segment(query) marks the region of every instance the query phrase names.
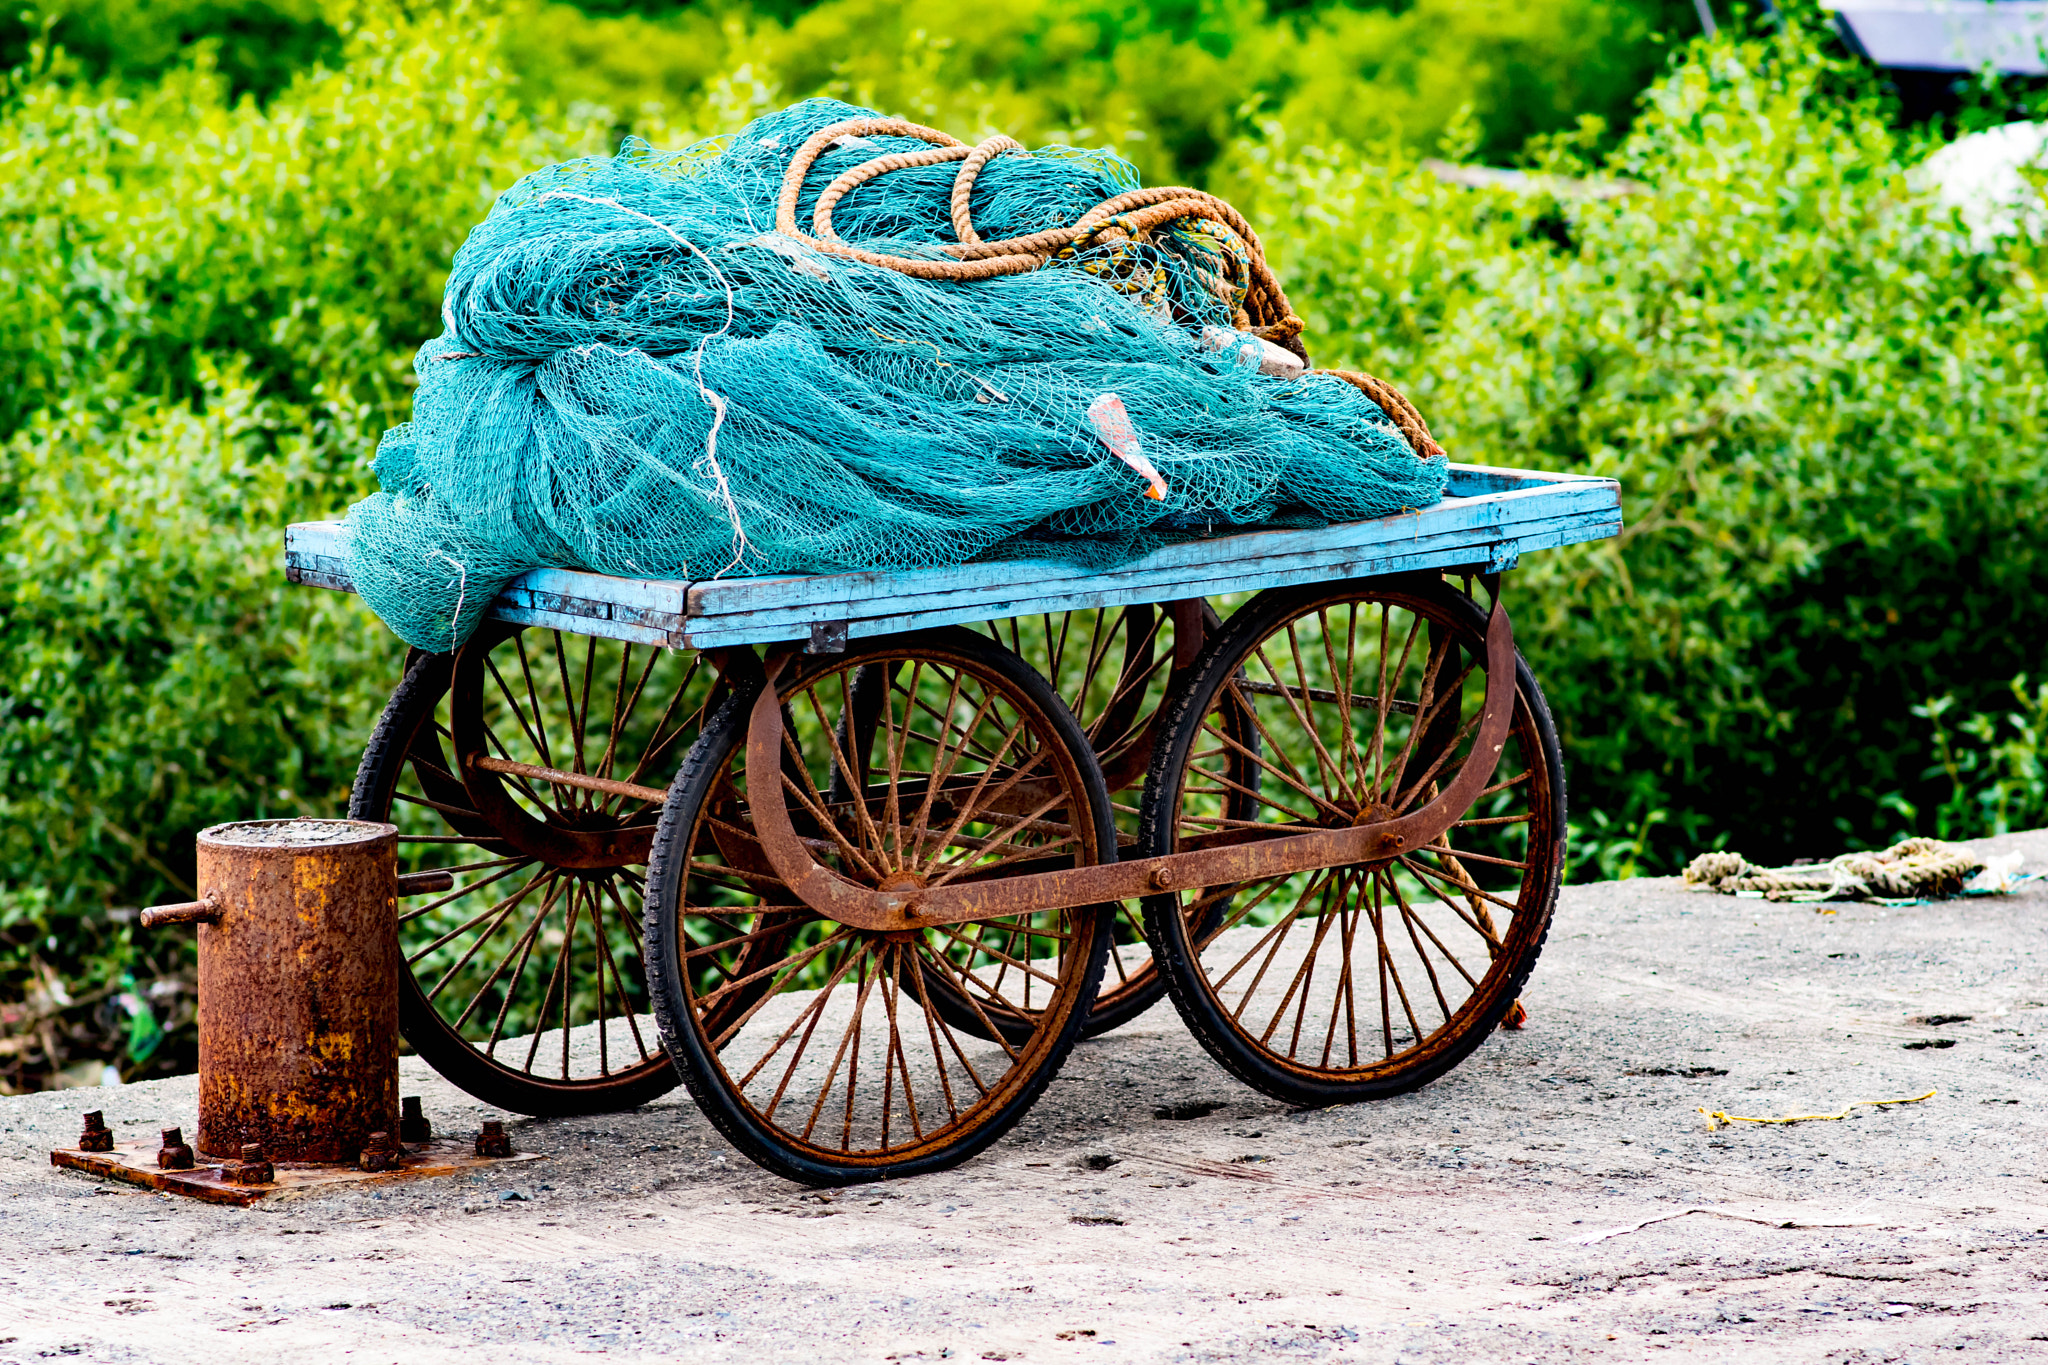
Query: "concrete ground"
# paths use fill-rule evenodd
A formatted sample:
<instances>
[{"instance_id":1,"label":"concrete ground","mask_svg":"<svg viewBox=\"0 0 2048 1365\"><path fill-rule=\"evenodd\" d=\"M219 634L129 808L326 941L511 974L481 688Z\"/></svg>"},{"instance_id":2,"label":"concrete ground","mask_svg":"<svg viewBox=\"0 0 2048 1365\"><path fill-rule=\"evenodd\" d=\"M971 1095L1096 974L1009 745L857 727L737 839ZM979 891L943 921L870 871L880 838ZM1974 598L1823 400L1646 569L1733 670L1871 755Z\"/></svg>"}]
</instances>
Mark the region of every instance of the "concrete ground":
<instances>
[{"instance_id":1,"label":"concrete ground","mask_svg":"<svg viewBox=\"0 0 2048 1365\"><path fill-rule=\"evenodd\" d=\"M1835 912L1685 892L1672 880L1569 888L1526 1000L1532 1017L1427 1090L1377 1105L1296 1112L1235 1084L1194 1047L1168 1005L1081 1049L1027 1123L965 1169L901 1184L816 1194L766 1175L729 1150L681 1092L633 1114L510 1125L517 1144L549 1158L473 1176L316 1195L236 1211L101 1184L47 1165L48 1148L75 1140L78 1112L99 1107L124 1139L195 1119L193 1079L0 1100L0 1361L377 1362L635 1360L1312 1360L1446 1362L1654 1359L1710 1351L1732 1361L2048 1361L2048 1055L2048 886L2005 898ZM1709 1129L1697 1108L1770 1116L1932 1090L1934 1100L1827 1123ZM484 1111L409 1059L405 1081L444 1132L473 1130ZM1985 842L2048 868L2048 832Z\"/></svg>"}]
</instances>

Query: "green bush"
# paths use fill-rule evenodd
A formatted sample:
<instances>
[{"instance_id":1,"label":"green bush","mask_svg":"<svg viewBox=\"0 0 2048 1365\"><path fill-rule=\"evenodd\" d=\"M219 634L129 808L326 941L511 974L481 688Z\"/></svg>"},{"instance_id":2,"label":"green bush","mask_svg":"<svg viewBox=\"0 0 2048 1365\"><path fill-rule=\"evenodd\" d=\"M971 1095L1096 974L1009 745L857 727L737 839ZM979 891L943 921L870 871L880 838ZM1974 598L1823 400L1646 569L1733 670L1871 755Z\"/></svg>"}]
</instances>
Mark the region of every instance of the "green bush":
<instances>
[{"instance_id":1,"label":"green bush","mask_svg":"<svg viewBox=\"0 0 2048 1365\"><path fill-rule=\"evenodd\" d=\"M286 589L278 572L279 527L318 499L321 479L305 413L257 399L247 380L211 376L198 406L144 399L115 410L80 403L40 418L7 448L3 473L18 505L0 528L0 648L6 651L0 749L0 944L0 999L21 999L47 967L82 994L133 969L137 952L178 965L181 947L134 938L132 906L151 899L192 897L191 833L224 820L322 812L346 806L351 752L374 719L377 699L364 682L393 672L400 654L353 600ZM182 1035L157 1065L189 1063L189 1038ZM182 976L168 967L144 979Z\"/></svg>"},{"instance_id":2,"label":"green bush","mask_svg":"<svg viewBox=\"0 0 2048 1365\"><path fill-rule=\"evenodd\" d=\"M1654 88L1626 143L1598 169L1642 189L1610 199L1450 188L1390 150L1379 155L1299 146L1281 132L1247 150L1243 186L1326 363L1354 363L1406 384L1456 459L1608 474L1622 481L1628 528L1617 542L1534 558L1514 583L1520 637L1551 694L1570 762L1574 803L1647 840L1646 866L1669 871L1684 853L1731 836L1753 858L1825 854L1884 825L1896 794L1930 808L1927 740L1912 711L1921 698L1950 692L1980 711L2015 673L2038 668L2048 561L2033 527L2048 496L2048 335L2040 243L2012 242L1984 255L1908 190L1903 147L1857 73L1828 61L1797 22L1776 36L1706 47ZM1554 170L1580 172L1570 139L1550 147Z\"/></svg>"},{"instance_id":3,"label":"green bush","mask_svg":"<svg viewBox=\"0 0 2048 1365\"><path fill-rule=\"evenodd\" d=\"M1921 774L1923 780L1948 786L1942 802L1923 817L1919 808L1900 796L1889 803L1909 830L1922 830L1944 839L2039 828L2048 824L2048 682L2030 686L2026 675L2019 675L2008 684L2011 711L1979 712L1952 719L1956 699L1951 693L1914 708L1912 713L1926 722L1936 760Z\"/></svg>"},{"instance_id":4,"label":"green bush","mask_svg":"<svg viewBox=\"0 0 2048 1365\"><path fill-rule=\"evenodd\" d=\"M22 65L38 38L62 48L93 79L115 78L130 83L150 81L202 54L218 68L231 101L247 94L263 103L289 84L299 70L339 55L339 33L314 0L67 0L51 0L30 10L12 10L0 19L0 70Z\"/></svg>"},{"instance_id":5,"label":"green bush","mask_svg":"<svg viewBox=\"0 0 2048 1365\"><path fill-rule=\"evenodd\" d=\"M411 19L375 18L351 29L341 69L302 71L268 108L240 100L204 61L137 88L41 52L0 113L0 134L16 168L0 190L0 687L0 1002L34 998L46 974L73 987L48 1036L30 1039L42 1072L123 1022L103 1017L104 987L132 965L147 989L184 956L133 940L118 911L190 893L193 832L218 820L341 809L362 743L403 651L354 601L286 588L278 568L285 522L337 513L369 486L368 458L379 432L408 411L413 349L437 328L441 283L455 247L498 189L528 167L582 149L577 131L544 133L524 117L493 60L492 30L465 13ZM21 1030L39 1028L35 1010L0 1025L0 1068L25 1065ZM190 1060L186 1034L149 1063Z\"/></svg>"},{"instance_id":6,"label":"green bush","mask_svg":"<svg viewBox=\"0 0 2048 1365\"><path fill-rule=\"evenodd\" d=\"M1478 151L1498 161L1517 157L1529 135L1571 127L1586 112L1619 128L1666 56L1670 33L1689 34L1697 22L1684 0L1524 0L1520 3L1425 0L1381 6L1268 6L1257 0L1087 0L829 0L792 15L780 5L698 5L654 19L644 13L592 18L586 11L615 5L547 5L510 22L508 55L531 96L603 107L621 130L698 99L713 73L742 67L789 99L822 92L921 119L963 135L1002 131L1027 141L1114 145L1154 183L1205 183L1217 158L1265 112L1299 134L1399 138L1427 147L1468 105L1479 129Z\"/></svg>"}]
</instances>

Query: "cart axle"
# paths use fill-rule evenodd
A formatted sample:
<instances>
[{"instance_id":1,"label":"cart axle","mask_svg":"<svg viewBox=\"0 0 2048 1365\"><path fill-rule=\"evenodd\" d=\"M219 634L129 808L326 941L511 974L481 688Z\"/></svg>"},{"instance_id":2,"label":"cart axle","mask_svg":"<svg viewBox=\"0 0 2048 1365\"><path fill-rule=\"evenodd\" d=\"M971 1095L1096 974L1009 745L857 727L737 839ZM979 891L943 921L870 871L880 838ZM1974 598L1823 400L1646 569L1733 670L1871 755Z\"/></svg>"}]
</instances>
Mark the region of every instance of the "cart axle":
<instances>
[{"instance_id":1,"label":"cart axle","mask_svg":"<svg viewBox=\"0 0 2048 1365\"><path fill-rule=\"evenodd\" d=\"M1132 899L1164 892L1218 886L1326 868L1383 861L1433 843L1469 809L1491 779L1512 724L1516 688L1512 626L1498 597L1486 623L1487 691L1474 747L1455 777L1428 803L1404 815L1338 828L1299 832L1227 831L1207 846L1157 857L917 888L867 888L821 865L794 828L783 793L783 705L775 686L792 653L780 650L766 662L766 682L753 706L747 740L746 767L751 810L762 849L778 878L820 915L853 928L884 932L969 922Z\"/></svg>"}]
</instances>

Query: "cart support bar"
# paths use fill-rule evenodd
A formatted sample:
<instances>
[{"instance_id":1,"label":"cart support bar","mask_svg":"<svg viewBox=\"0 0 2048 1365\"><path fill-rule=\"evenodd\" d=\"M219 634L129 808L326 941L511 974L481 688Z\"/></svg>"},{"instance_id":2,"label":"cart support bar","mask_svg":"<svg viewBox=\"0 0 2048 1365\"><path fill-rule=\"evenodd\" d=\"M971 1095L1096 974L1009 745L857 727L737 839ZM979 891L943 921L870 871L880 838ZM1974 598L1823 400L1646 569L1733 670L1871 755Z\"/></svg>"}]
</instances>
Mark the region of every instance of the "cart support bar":
<instances>
[{"instance_id":1,"label":"cart support bar","mask_svg":"<svg viewBox=\"0 0 2048 1365\"><path fill-rule=\"evenodd\" d=\"M470 756L463 766L489 772L520 777L645 801L659 805L667 800L667 790L563 770L496 758L481 754Z\"/></svg>"},{"instance_id":2,"label":"cart support bar","mask_svg":"<svg viewBox=\"0 0 2048 1365\"><path fill-rule=\"evenodd\" d=\"M1169 891L1218 886L1330 867L1389 859L1431 843L1461 817L1490 782L1509 733L1516 697L1516 670L1511 623L1496 594L1486 631L1487 689L1475 745L1454 778L1426 805L1390 820L1200 849L1145 859L949 884L938 888L892 891L866 888L818 864L793 828L782 785L783 718L777 682L791 655L780 650L766 662L766 684L753 704L747 741L748 802L761 846L777 876L818 914L852 927L872 931L895 931L1126 900Z\"/></svg>"}]
</instances>

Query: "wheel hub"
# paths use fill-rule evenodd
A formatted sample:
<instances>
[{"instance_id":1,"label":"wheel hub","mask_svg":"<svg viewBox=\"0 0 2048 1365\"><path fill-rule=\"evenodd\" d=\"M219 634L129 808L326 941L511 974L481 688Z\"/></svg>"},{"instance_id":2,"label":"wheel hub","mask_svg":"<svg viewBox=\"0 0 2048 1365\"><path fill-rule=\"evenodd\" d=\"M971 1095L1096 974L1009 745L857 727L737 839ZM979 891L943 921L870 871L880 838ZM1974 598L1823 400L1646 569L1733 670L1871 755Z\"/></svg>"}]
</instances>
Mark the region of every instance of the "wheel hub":
<instances>
[{"instance_id":1,"label":"wheel hub","mask_svg":"<svg viewBox=\"0 0 2048 1365\"><path fill-rule=\"evenodd\" d=\"M912 893L923 890L926 884L925 878L914 873L899 871L884 876L876 885L876 889L883 892ZM881 941L895 943L911 942L921 940L925 932L921 927L899 930L877 932L874 936Z\"/></svg>"}]
</instances>

